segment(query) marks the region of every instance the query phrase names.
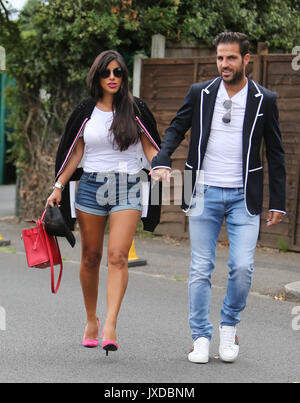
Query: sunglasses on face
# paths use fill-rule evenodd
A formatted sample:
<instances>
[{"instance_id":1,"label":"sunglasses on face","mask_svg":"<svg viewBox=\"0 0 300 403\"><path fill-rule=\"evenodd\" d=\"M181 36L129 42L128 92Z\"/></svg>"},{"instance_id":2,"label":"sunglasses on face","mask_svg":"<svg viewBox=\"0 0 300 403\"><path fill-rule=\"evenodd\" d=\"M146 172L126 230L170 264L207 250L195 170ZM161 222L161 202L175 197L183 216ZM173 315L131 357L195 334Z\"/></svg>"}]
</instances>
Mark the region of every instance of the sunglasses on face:
<instances>
[{"instance_id":1,"label":"sunglasses on face","mask_svg":"<svg viewBox=\"0 0 300 403\"><path fill-rule=\"evenodd\" d=\"M110 77L111 73L112 72L115 77L120 78L123 76L123 71L120 67L112 70L107 69L101 72L100 73L101 78L106 78Z\"/></svg>"},{"instance_id":2,"label":"sunglasses on face","mask_svg":"<svg viewBox=\"0 0 300 403\"><path fill-rule=\"evenodd\" d=\"M225 100L223 104L223 105L226 110L225 114L223 115L222 120L225 123L229 123L231 122L232 104L232 100Z\"/></svg>"}]
</instances>

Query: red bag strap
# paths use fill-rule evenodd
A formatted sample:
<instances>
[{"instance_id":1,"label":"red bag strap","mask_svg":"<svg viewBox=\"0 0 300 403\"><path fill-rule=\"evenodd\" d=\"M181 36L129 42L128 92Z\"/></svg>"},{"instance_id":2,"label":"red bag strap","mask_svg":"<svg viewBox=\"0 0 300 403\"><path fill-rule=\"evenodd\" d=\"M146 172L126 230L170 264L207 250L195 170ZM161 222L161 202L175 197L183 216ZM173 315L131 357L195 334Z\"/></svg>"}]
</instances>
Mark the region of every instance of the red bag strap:
<instances>
[{"instance_id":1,"label":"red bag strap","mask_svg":"<svg viewBox=\"0 0 300 403\"><path fill-rule=\"evenodd\" d=\"M56 294L59 288L61 281L63 269L63 266L61 256L60 257L60 262L59 260L60 266L60 271L57 283L55 288L54 273L54 265L52 252L51 248L49 244L49 238L44 228L45 237L48 251L50 261L51 271L51 289L53 294ZM59 248L59 246L56 237L54 237L58 250Z\"/></svg>"},{"instance_id":2,"label":"red bag strap","mask_svg":"<svg viewBox=\"0 0 300 403\"><path fill-rule=\"evenodd\" d=\"M45 209L43 213L40 221L42 221L43 223L46 213L47 209Z\"/></svg>"},{"instance_id":3,"label":"red bag strap","mask_svg":"<svg viewBox=\"0 0 300 403\"><path fill-rule=\"evenodd\" d=\"M51 248L49 242L49 237L45 229L44 224L44 218L46 213L46 209L45 209L42 216L40 221L42 224L42 226L44 233L46 241L47 248L50 261L51 271L51 289L53 294L57 294L60 285L62 276L63 268L62 260L60 254L60 262L59 260L60 266L60 271L56 286L55 288L54 269L54 262ZM59 246L56 237L53 237L55 241L56 245L59 251Z\"/></svg>"}]
</instances>

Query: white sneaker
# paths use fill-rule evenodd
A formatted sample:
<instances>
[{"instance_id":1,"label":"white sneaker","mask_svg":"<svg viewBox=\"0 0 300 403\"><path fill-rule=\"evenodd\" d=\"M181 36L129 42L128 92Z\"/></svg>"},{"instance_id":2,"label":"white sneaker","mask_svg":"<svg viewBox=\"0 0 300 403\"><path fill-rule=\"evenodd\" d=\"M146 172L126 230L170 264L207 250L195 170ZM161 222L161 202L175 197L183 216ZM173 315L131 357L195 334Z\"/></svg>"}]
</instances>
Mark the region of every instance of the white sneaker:
<instances>
[{"instance_id":1,"label":"white sneaker","mask_svg":"<svg viewBox=\"0 0 300 403\"><path fill-rule=\"evenodd\" d=\"M226 362L233 362L237 359L239 352L239 344L238 339L236 335L236 327L234 326L225 326L221 327L221 325L219 329L220 334L220 338L219 355L222 360Z\"/></svg>"},{"instance_id":2,"label":"white sneaker","mask_svg":"<svg viewBox=\"0 0 300 403\"><path fill-rule=\"evenodd\" d=\"M188 356L188 360L191 362L196 363L207 363L209 360L209 348L210 342L207 338L203 337L200 337L194 341L193 346L194 346Z\"/></svg>"}]
</instances>

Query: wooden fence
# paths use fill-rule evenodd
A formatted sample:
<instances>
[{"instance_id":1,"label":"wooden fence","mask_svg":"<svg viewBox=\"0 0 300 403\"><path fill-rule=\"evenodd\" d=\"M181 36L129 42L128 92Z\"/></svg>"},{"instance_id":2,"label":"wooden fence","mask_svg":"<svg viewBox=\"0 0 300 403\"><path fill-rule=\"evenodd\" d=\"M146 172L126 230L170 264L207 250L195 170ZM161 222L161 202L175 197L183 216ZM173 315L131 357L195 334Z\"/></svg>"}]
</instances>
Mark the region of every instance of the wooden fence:
<instances>
[{"instance_id":1,"label":"wooden fence","mask_svg":"<svg viewBox=\"0 0 300 403\"><path fill-rule=\"evenodd\" d=\"M293 55L265 54L252 55L247 73L254 80L278 94L278 101L283 142L286 155L287 179L287 214L281 223L268 229L265 224L268 211L268 181L267 164L264 160L265 187L263 212L261 218L261 228L259 240L259 245L277 248L287 248L294 251L300 251L300 196L299 192L300 170L300 72L292 69ZM157 120L159 132L162 136L181 105L191 83L212 79L218 75L215 57L203 57L199 58L169 59L144 59L142 63L141 96L147 103ZM188 237L188 219L171 196L171 205L163 206L161 223L157 229L156 233ZM186 133L186 138L173 155L173 168L183 170L186 159L190 133ZM224 226L219 239L225 241L227 237Z\"/></svg>"}]
</instances>

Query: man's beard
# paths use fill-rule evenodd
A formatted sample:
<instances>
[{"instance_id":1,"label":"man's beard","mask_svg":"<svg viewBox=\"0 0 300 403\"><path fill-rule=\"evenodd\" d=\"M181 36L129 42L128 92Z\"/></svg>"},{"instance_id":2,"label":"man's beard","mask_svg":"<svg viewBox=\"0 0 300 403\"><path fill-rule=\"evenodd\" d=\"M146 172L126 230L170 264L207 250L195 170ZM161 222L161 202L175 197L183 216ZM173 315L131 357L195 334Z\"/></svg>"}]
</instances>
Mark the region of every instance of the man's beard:
<instances>
[{"instance_id":1,"label":"man's beard","mask_svg":"<svg viewBox=\"0 0 300 403\"><path fill-rule=\"evenodd\" d=\"M230 80L224 80L226 84L230 85L234 85L239 83L243 80L244 76L244 72L243 67L242 69L237 71L232 77Z\"/></svg>"}]
</instances>

